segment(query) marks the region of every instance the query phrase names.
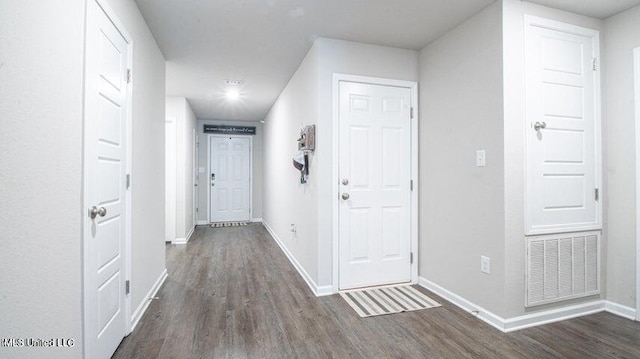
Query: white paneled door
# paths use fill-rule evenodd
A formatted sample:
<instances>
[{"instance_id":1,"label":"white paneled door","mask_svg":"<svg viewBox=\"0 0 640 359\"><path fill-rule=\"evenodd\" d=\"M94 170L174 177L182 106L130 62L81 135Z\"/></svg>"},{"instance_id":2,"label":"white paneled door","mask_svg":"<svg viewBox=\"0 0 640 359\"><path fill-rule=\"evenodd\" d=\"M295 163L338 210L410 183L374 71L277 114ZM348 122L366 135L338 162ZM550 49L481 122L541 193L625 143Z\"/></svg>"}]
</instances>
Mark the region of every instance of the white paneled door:
<instances>
[{"instance_id":1,"label":"white paneled door","mask_svg":"<svg viewBox=\"0 0 640 359\"><path fill-rule=\"evenodd\" d=\"M84 312L86 343L85 354L86 358L110 358L128 330L125 298L127 230L127 136L129 96L128 70L130 46L121 33L96 1L90 0L87 5L85 116L85 176L84 249L85 303Z\"/></svg>"},{"instance_id":2,"label":"white paneled door","mask_svg":"<svg viewBox=\"0 0 640 359\"><path fill-rule=\"evenodd\" d=\"M247 221L251 219L250 207L251 193L250 189L251 177L251 140L247 137L210 136L210 171L209 178L211 199L210 197L211 222Z\"/></svg>"},{"instance_id":3,"label":"white paneled door","mask_svg":"<svg viewBox=\"0 0 640 359\"><path fill-rule=\"evenodd\" d=\"M409 282L411 278L411 264L410 260L411 238L411 90L407 88L340 81L339 89L339 290L395 283Z\"/></svg>"},{"instance_id":4,"label":"white paneled door","mask_svg":"<svg viewBox=\"0 0 640 359\"><path fill-rule=\"evenodd\" d=\"M529 17L526 23L526 99L527 143L526 234L536 234L597 229L601 228L599 172L599 120L598 31L591 30L537 18Z\"/></svg>"}]
</instances>

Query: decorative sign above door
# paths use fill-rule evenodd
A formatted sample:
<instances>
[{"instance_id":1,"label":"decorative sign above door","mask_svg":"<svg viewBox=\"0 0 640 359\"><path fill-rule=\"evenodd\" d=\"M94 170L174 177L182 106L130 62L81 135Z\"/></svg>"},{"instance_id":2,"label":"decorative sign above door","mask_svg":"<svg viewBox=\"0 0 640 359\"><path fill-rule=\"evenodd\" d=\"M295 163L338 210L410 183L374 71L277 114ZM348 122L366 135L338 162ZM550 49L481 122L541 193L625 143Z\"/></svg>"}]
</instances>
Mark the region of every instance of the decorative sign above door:
<instances>
[{"instance_id":1,"label":"decorative sign above door","mask_svg":"<svg viewBox=\"0 0 640 359\"><path fill-rule=\"evenodd\" d=\"M238 135L256 135L256 126L236 126L214 125L204 124L203 132L213 134Z\"/></svg>"}]
</instances>

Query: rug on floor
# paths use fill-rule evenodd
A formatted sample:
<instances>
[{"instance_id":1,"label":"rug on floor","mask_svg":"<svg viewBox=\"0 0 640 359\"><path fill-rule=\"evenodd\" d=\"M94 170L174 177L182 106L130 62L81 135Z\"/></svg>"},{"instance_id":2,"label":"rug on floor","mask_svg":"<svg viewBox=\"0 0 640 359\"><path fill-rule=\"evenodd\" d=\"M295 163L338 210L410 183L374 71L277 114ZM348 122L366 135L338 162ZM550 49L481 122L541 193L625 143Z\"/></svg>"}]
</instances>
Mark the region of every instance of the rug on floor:
<instances>
[{"instance_id":1,"label":"rug on floor","mask_svg":"<svg viewBox=\"0 0 640 359\"><path fill-rule=\"evenodd\" d=\"M408 285L404 286L382 287L340 292L343 299L362 317L366 317L397 313L409 311L439 307L440 304L414 288Z\"/></svg>"},{"instance_id":2,"label":"rug on floor","mask_svg":"<svg viewBox=\"0 0 640 359\"><path fill-rule=\"evenodd\" d=\"M231 227L245 226L249 223L245 222L219 222L215 223L212 223L211 226L212 228Z\"/></svg>"}]
</instances>

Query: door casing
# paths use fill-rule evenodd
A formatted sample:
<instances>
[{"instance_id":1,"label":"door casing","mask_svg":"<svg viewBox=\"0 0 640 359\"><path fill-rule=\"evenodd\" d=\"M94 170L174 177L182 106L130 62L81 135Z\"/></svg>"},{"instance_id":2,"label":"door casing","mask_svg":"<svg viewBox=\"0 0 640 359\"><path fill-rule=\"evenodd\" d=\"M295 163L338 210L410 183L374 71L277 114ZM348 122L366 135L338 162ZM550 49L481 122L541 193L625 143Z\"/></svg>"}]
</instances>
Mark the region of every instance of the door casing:
<instances>
[{"instance_id":1,"label":"door casing","mask_svg":"<svg viewBox=\"0 0 640 359\"><path fill-rule=\"evenodd\" d=\"M249 167L250 178L249 189L250 193L249 204L249 220L253 221L253 184L254 180L253 171L253 136L249 135L223 135L209 134L207 137L207 174L205 183L207 184L207 219L208 223L211 223L211 186L210 182L211 166L211 140L216 137L221 138L233 137L238 138L248 138L250 143L249 160Z\"/></svg>"},{"instance_id":2,"label":"door casing","mask_svg":"<svg viewBox=\"0 0 640 359\"><path fill-rule=\"evenodd\" d=\"M86 218L87 214L86 210L90 207L87 182L90 177L86 163L88 157L86 153L89 140L85 130L83 136L83 205L80 212L82 220L82 293L83 297L82 318L83 328L82 349L84 357L90 357L86 340L88 336L87 313L89 309L87 299L90 288L87 282L90 267L87 241L91 239L86 234L88 230ZM132 263L131 254L131 242L132 214L131 202L133 185L125 193L125 214L124 219L125 227L124 265L122 269L125 280L130 280ZM132 167L132 133L133 77L131 78L125 102L127 106L124 132L125 136L124 142L126 147L125 154L125 172L133 178ZM133 54L134 46L133 39L106 0L87 0L96 2L121 34L128 45L127 68L133 72ZM134 324L131 319L132 304L131 299L131 293L125 295L125 321L126 335L131 333ZM87 38L87 2L83 2L85 17L85 41ZM85 107L83 114L83 123L89 121ZM87 106L85 99L87 95L85 86L85 92L83 96L83 106ZM87 47L85 43L83 60L85 62ZM83 81L86 81L87 74L83 72Z\"/></svg>"},{"instance_id":3,"label":"door casing","mask_svg":"<svg viewBox=\"0 0 640 359\"><path fill-rule=\"evenodd\" d=\"M636 182L636 235L637 239L636 250L636 259L637 263L636 272L636 320L640 322L640 47L634 49L634 72L635 112L635 123L636 163L636 174L635 178Z\"/></svg>"},{"instance_id":4,"label":"door casing","mask_svg":"<svg viewBox=\"0 0 640 359\"><path fill-rule=\"evenodd\" d=\"M339 90L341 81L347 82L407 88L411 90L411 105L413 109L413 116L411 120L411 178L413 182L413 189L411 193L410 217L411 221L410 229L411 237L410 244L413 261L411 265L411 284L418 284L418 265L419 261L418 248L418 205L419 191L418 158L419 153L418 140L418 122L419 117L418 102L418 82L346 74L334 73L332 84L332 146L333 150L332 159L332 217L333 275L332 293L338 293L340 288L339 279L339 198L339 129L340 95Z\"/></svg>"}]
</instances>

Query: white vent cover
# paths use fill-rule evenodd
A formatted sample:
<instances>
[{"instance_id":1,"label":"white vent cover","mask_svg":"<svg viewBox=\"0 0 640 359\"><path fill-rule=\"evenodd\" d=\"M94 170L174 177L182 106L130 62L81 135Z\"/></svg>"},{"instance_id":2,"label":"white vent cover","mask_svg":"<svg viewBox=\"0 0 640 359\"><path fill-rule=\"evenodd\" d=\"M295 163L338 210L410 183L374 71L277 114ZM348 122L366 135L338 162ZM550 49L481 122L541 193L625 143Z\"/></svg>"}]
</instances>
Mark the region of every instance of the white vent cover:
<instances>
[{"instance_id":1,"label":"white vent cover","mask_svg":"<svg viewBox=\"0 0 640 359\"><path fill-rule=\"evenodd\" d=\"M586 232L581 233L558 234L532 237L527 237L526 307L544 304L569 299L600 294L600 232Z\"/></svg>"}]
</instances>

